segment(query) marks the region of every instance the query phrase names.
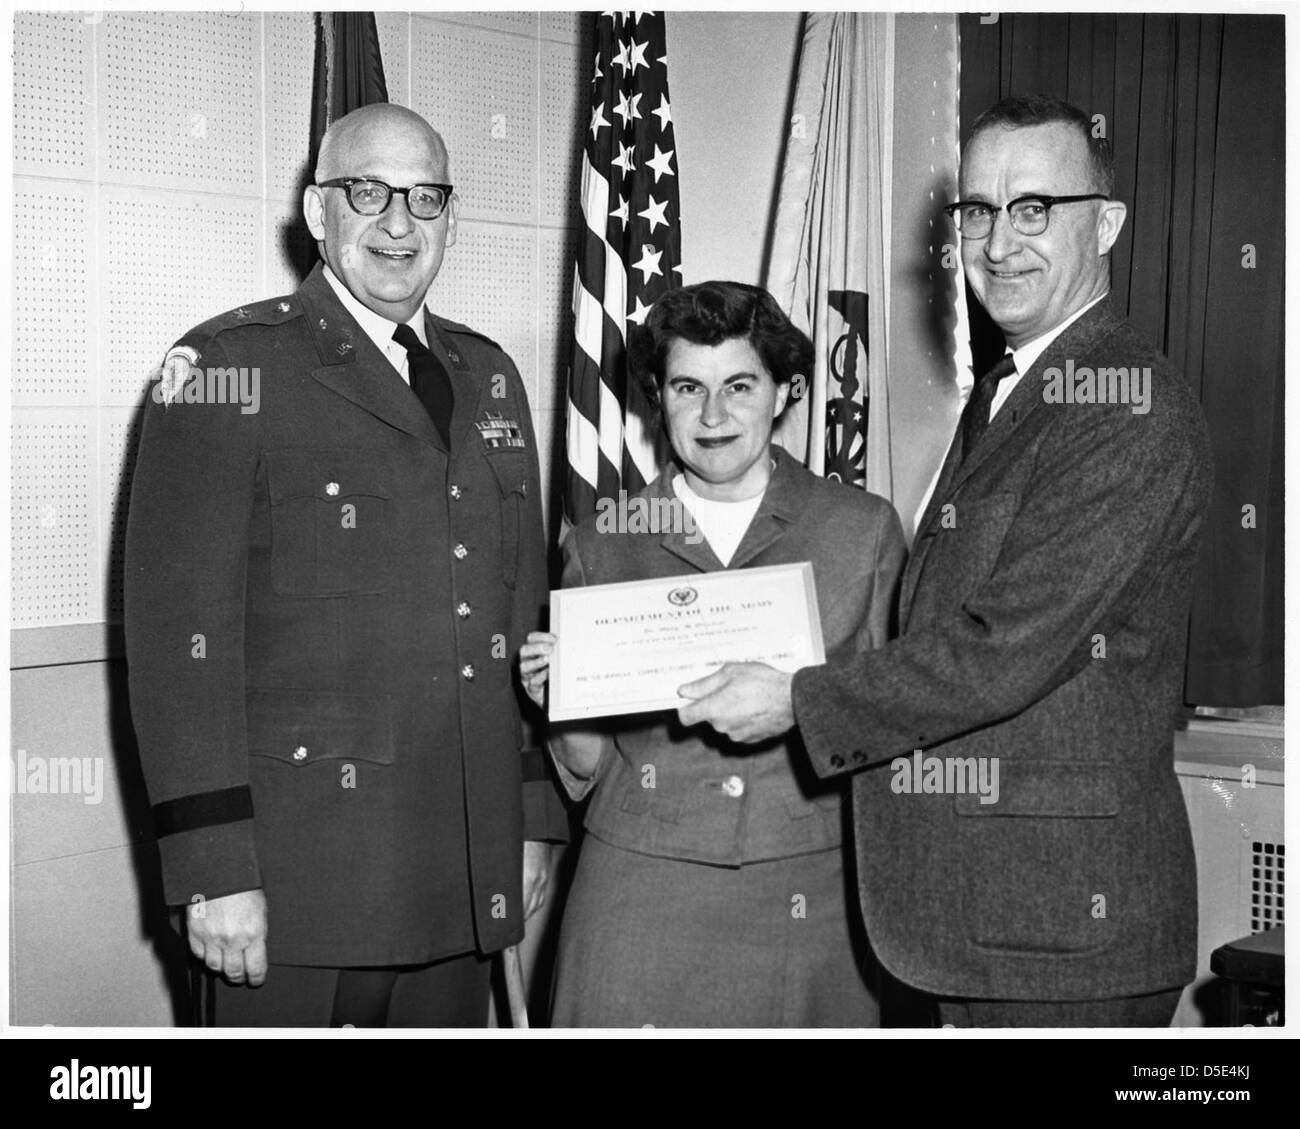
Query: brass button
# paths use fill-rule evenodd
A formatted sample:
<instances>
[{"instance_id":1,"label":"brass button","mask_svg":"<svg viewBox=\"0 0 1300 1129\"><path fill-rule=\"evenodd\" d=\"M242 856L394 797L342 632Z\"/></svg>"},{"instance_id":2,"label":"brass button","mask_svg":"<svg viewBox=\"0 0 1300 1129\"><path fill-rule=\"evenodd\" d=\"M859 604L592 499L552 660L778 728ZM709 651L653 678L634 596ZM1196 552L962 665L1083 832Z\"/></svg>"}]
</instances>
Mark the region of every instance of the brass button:
<instances>
[{"instance_id":1,"label":"brass button","mask_svg":"<svg viewBox=\"0 0 1300 1129\"><path fill-rule=\"evenodd\" d=\"M460 499L462 495L461 488L456 484L452 484L449 490L450 496L454 499Z\"/></svg>"},{"instance_id":2,"label":"brass button","mask_svg":"<svg viewBox=\"0 0 1300 1129\"><path fill-rule=\"evenodd\" d=\"M453 549L453 555L459 560L463 560L468 554L468 550L463 543L458 543Z\"/></svg>"},{"instance_id":3,"label":"brass button","mask_svg":"<svg viewBox=\"0 0 1300 1129\"><path fill-rule=\"evenodd\" d=\"M461 669L461 673L464 679L471 682L475 677L475 667L471 664L465 664Z\"/></svg>"},{"instance_id":4,"label":"brass button","mask_svg":"<svg viewBox=\"0 0 1300 1129\"><path fill-rule=\"evenodd\" d=\"M325 487L325 492L330 496L338 496L340 488L338 482L328 482Z\"/></svg>"},{"instance_id":5,"label":"brass button","mask_svg":"<svg viewBox=\"0 0 1300 1129\"><path fill-rule=\"evenodd\" d=\"M471 606L466 602L462 601L458 605L456 609L458 616L465 618L471 615Z\"/></svg>"},{"instance_id":6,"label":"brass button","mask_svg":"<svg viewBox=\"0 0 1300 1129\"><path fill-rule=\"evenodd\" d=\"M744 780L739 775L733 775L726 778L722 783L722 791L728 796L734 798L738 798L743 795L745 788Z\"/></svg>"},{"instance_id":7,"label":"brass button","mask_svg":"<svg viewBox=\"0 0 1300 1129\"><path fill-rule=\"evenodd\" d=\"M308 755L308 749L304 746L298 746L294 751L292 755L294 760L300 762L306 759Z\"/></svg>"}]
</instances>

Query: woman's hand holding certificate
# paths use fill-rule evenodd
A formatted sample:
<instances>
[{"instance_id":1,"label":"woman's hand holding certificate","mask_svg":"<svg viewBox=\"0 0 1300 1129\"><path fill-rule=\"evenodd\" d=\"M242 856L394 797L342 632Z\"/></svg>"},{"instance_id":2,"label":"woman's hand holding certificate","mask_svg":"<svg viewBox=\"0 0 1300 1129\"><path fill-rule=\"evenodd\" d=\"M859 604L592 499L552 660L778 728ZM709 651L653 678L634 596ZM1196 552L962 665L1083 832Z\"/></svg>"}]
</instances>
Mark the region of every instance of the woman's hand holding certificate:
<instances>
[{"instance_id":1,"label":"woman's hand holding certificate","mask_svg":"<svg viewBox=\"0 0 1300 1129\"><path fill-rule=\"evenodd\" d=\"M684 703L680 688L714 673L725 663L761 663L788 675L802 667L825 662L811 564L804 563L732 572L699 573L643 581L565 589L552 593L552 622L557 643L549 657L550 719L563 720L676 709ZM520 656L525 688L539 705L543 672L541 651L530 644Z\"/></svg>"}]
</instances>

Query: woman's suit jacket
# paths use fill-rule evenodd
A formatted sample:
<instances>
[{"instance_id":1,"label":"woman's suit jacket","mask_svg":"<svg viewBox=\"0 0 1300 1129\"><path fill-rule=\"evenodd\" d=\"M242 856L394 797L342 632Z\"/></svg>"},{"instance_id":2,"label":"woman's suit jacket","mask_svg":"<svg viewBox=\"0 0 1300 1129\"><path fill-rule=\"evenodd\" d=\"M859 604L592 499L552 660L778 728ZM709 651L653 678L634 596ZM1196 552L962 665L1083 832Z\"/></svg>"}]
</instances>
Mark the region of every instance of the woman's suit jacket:
<instances>
[{"instance_id":1,"label":"woman's suit jacket","mask_svg":"<svg viewBox=\"0 0 1300 1129\"><path fill-rule=\"evenodd\" d=\"M606 745L594 778L579 782L560 764L561 776L574 799L595 788L586 816L587 830L612 845L656 856L731 866L832 848L840 845L843 788L818 783L808 768L796 733L758 748L735 746L704 725L683 730L672 712L614 718L605 726ZM896 588L906 553L900 522L883 498L812 475L782 449L772 448L776 466L763 500L727 570L812 561L827 655L860 653L880 645L889 637ZM564 587L718 571L724 567L704 539L690 545L685 531L650 533L601 532L594 517L574 528L564 543ZM650 500L675 498L670 481L677 471L672 466L636 496Z\"/></svg>"}]
</instances>

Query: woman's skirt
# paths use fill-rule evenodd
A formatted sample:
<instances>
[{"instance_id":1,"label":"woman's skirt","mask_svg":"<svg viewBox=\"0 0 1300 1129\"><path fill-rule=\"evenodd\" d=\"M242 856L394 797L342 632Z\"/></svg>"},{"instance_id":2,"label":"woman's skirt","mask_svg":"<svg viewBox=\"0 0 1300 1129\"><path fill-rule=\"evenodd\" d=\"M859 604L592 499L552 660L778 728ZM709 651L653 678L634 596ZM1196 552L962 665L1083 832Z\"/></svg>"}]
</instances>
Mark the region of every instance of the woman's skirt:
<instances>
[{"instance_id":1,"label":"woman's skirt","mask_svg":"<svg viewBox=\"0 0 1300 1129\"><path fill-rule=\"evenodd\" d=\"M879 1009L866 971L867 955L854 891L847 889L840 848L732 868L651 856L614 847L588 833L583 842L572 889L564 910L553 996L552 1025L568 1027L878 1027Z\"/></svg>"}]
</instances>

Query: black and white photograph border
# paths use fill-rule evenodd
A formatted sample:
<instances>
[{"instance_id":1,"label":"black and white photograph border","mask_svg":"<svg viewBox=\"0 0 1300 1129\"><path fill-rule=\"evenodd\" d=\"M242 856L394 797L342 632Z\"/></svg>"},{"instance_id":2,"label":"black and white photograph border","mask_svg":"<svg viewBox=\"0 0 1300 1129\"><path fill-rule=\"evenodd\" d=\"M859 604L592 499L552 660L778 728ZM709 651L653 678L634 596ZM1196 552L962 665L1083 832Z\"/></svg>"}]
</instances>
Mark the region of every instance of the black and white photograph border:
<instances>
[{"instance_id":1,"label":"black and white photograph border","mask_svg":"<svg viewBox=\"0 0 1300 1129\"><path fill-rule=\"evenodd\" d=\"M1296 4L975 10L506 10L25 6L8 17L13 203L7 223L10 460L8 905L3 1020L8 1035L194 1034L203 1026L437 1030L574 1028L613 1037L916 1033L935 1039L1024 1033L1236 1037L1285 1024L1284 553L1286 242ZM550 590L595 603L609 583L628 587L576 640L544 617ZM545 718L550 663L589 680L579 721ZM764 612L745 571L802 562L808 574ZM625 712L652 668L680 709ZM269 955L291 1001L251 1011ZM403 190L370 216L352 177ZM1216 1088L1233 1080L1169 1076L1149 1084ZM725 598L690 582L727 568Z\"/></svg>"}]
</instances>

